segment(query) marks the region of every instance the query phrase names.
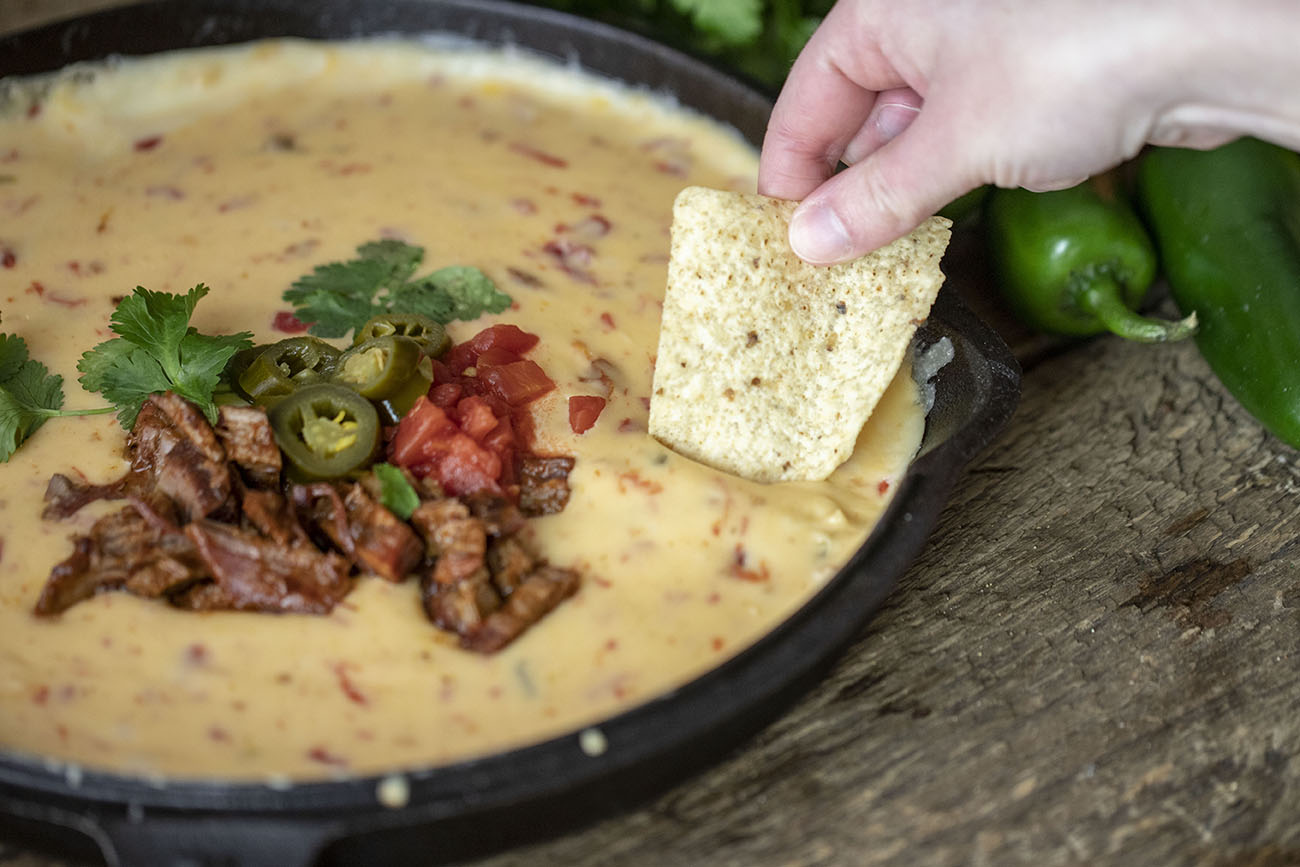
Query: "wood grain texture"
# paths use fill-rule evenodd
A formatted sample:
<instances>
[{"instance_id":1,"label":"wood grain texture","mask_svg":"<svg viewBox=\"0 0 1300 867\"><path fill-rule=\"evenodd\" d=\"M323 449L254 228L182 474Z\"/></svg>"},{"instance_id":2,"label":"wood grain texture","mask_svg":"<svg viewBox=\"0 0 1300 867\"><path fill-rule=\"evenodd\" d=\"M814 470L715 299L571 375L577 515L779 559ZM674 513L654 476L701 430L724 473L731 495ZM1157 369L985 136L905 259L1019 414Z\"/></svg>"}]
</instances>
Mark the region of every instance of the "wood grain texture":
<instances>
[{"instance_id":1,"label":"wood grain texture","mask_svg":"<svg viewBox=\"0 0 1300 867\"><path fill-rule=\"evenodd\" d=\"M1003 435L966 473L928 546L884 607L822 683L779 720L730 756L644 807L560 838L481 860L480 866L694 864L729 865L1190 865L1194 867L1277 867L1300 864L1300 549L1300 456L1263 432L1217 383L1191 344L1150 348L1104 339L1063 348L1006 331L1028 369L1021 407ZM2 0L0 31L108 3L83 0ZM0 843L2 867L52 867L57 863ZM961 288L978 296L984 288L974 279Z\"/></svg>"}]
</instances>

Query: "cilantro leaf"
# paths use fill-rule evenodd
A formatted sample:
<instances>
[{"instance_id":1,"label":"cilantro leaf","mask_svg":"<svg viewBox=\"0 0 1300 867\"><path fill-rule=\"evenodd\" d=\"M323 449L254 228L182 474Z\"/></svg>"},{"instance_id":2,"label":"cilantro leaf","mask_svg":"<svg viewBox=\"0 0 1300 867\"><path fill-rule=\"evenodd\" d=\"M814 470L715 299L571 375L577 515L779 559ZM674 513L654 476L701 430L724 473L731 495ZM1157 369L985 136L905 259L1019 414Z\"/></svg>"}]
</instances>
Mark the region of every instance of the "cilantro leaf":
<instances>
[{"instance_id":1,"label":"cilantro leaf","mask_svg":"<svg viewBox=\"0 0 1300 867\"><path fill-rule=\"evenodd\" d=\"M139 287L118 304L110 320L110 329L135 346L156 348L156 356L162 363L169 376L175 376L179 371L178 348L187 331L189 320L199 300L207 294L208 288L201 283L184 295L155 292Z\"/></svg>"},{"instance_id":2,"label":"cilantro leaf","mask_svg":"<svg viewBox=\"0 0 1300 867\"><path fill-rule=\"evenodd\" d=\"M409 280L423 260L424 252L423 248L397 240L388 239L379 241L365 243L356 249L361 259L383 264L389 270L389 277L384 281L386 286L392 286Z\"/></svg>"},{"instance_id":3,"label":"cilantro leaf","mask_svg":"<svg viewBox=\"0 0 1300 867\"><path fill-rule=\"evenodd\" d=\"M2 384L15 376L28 358L28 350L24 340L20 337L6 334L0 334L0 384Z\"/></svg>"},{"instance_id":4,"label":"cilantro leaf","mask_svg":"<svg viewBox=\"0 0 1300 867\"><path fill-rule=\"evenodd\" d=\"M295 306L294 314L300 321L311 323L310 334L325 338L343 337L374 316L386 313L417 313L429 316L442 324L455 320L472 320L486 312L501 312L512 302L481 269L467 266L449 266L420 278L412 279L425 255L421 247L390 239L366 243L357 248L357 258L318 266L311 273L300 278L283 293L284 300Z\"/></svg>"},{"instance_id":5,"label":"cilantro leaf","mask_svg":"<svg viewBox=\"0 0 1300 867\"><path fill-rule=\"evenodd\" d=\"M387 463L377 463L371 468L380 486L380 499L382 504L402 520L408 520L420 502L418 494L400 468Z\"/></svg>"},{"instance_id":6,"label":"cilantro leaf","mask_svg":"<svg viewBox=\"0 0 1300 867\"><path fill-rule=\"evenodd\" d=\"M51 417L101 414L112 411L111 407L81 410L62 410L64 399L61 376L50 373L44 364L30 358L26 343L21 337L0 333L0 462L8 461L18 447Z\"/></svg>"},{"instance_id":7,"label":"cilantro leaf","mask_svg":"<svg viewBox=\"0 0 1300 867\"><path fill-rule=\"evenodd\" d=\"M201 334L188 324L197 303L209 290L201 283L182 296L139 288L120 302L109 323L117 337L101 343L84 354L78 364L81 384L90 391L97 391L117 407L119 423L131 430L142 403L152 394L170 390L199 406L211 422L218 418L213 396L227 362L235 353L252 345L250 332L215 336Z\"/></svg>"},{"instance_id":8,"label":"cilantro leaf","mask_svg":"<svg viewBox=\"0 0 1300 867\"><path fill-rule=\"evenodd\" d=\"M446 266L421 279L404 285L394 292L390 313L422 313L444 324L453 320L469 321L485 313L498 313L508 308L512 302L510 297L498 289L493 281L480 269L470 266Z\"/></svg>"},{"instance_id":9,"label":"cilantro leaf","mask_svg":"<svg viewBox=\"0 0 1300 867\"><path fill-rule=\"evenodd\" d=\"M391 270L384 261L362 258L343 263L331 263L316 267L312 274L302 277L283 293L283 299L295 306L294 314L300 321L312 323L309 333L324 338L341 337L373 316L385 311L373 302L374 296L392 274Z\"/></svg>"},{"instance_id":10,"label":"cilantro leaf","mask_svg":"<svg viewBox=\"0 0 1300 867\"><path fill-rule=\"evenodd\" d=\"M97 391L118 409L118 421L125 430L131 430L141 407L151 394L169 390L170 382L160 363L145 350L121 338L103 342L83 355L77 367L82 371L81 384L89 390Z\"/></svg>"},{"instance_id":11,"label":"cilantro leaf","mask_svg":"<svg viewBox=\"0 0 1300 867\"><path fill-rule=\"evenodd\" d=\"M28 358L25 342L20 338L5 336L6 357L4 370L14 370L0 385L0 461L7 461L21 444L35 432L48 418L59 415L64 399L61 376L50 374L44 364ZM9 361L17 356L12 347L15 343L20 347L22 359L15 370Z\"/></svg>"}]
</instances>

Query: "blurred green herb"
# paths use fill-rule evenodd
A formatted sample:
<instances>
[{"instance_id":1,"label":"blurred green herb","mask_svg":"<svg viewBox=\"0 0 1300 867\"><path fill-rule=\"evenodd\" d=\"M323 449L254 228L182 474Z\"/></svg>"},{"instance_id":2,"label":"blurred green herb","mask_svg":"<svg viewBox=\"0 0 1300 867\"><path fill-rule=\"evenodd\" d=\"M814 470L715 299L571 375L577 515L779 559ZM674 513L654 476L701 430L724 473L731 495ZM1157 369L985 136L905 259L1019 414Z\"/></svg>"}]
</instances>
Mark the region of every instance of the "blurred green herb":
<instances>
[{"instance_id":1,"label":"blurred green herb","mask_svg":"<svg viewBox=\"0 0 1300 867\"><path fill-rule=\"evenodd\" d=\"M710 57L762 83L775 88L783 82L793 61L820 21L833 4L833 0L624 0L612 3L595 0L540 0L541 4L582 15L636 31L694 53Z\"/></svg>"}]
</instances>

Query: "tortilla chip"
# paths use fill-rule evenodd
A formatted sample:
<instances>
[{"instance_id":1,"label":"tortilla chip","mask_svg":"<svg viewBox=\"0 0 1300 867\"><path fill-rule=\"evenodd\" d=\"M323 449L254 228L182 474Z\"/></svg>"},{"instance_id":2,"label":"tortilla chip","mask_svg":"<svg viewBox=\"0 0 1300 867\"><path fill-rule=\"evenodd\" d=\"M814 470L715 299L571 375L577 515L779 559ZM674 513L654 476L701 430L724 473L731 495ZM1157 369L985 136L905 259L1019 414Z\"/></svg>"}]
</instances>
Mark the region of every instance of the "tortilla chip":
<instances>
[{"instance_id":1,"label":"tortilla chip","mask_svg":"<svg viewBox=\"0 0 1300 867\"><path fill-rule=\"evenodd\" d=\"M909 235L857 261L829 267L811 266L798 258L787 243L788 222L796 202L690 187L679 193L674 206L670 263L649 417L650 434L687 458L760 482L824 479L850 455L861 429L900 366L917 326L926 318L944 278L938 264L950 238L950 220L933 217Z\"/></svg>"}]
</instances>

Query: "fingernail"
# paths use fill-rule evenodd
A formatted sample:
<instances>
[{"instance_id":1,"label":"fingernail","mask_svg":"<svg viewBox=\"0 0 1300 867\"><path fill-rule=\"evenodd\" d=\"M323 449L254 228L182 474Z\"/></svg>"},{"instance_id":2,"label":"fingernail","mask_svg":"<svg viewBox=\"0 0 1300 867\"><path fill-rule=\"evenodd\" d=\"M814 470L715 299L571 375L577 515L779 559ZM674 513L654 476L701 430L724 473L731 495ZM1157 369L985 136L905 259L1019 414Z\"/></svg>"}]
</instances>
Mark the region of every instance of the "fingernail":
<instances>
[{"instance_id":1,"label":"fingernail","mask_svg":"<svg viewBox=\"0 0 1300 867\"><path fill-rule=\"evenodd\" d=\"M795 212L791 221L789 236L791 245L797 255L809 262L820 264L839 262L851 257L851 240L844 224L832 208L823 204L816 203L799 207Z\"/></svg>"},{"instance_id":2,"label":"fingernail","mask_svg":"<svg viewBox=\"0 0 1300 867\"><path fill-rule=\"evenodd\" d=\"M873 122L880 136L886 141L894 138L905 130L920 113L917 107L904 104L891 103L880 106L875 110Z\"/></svg>"}]
</instances>

